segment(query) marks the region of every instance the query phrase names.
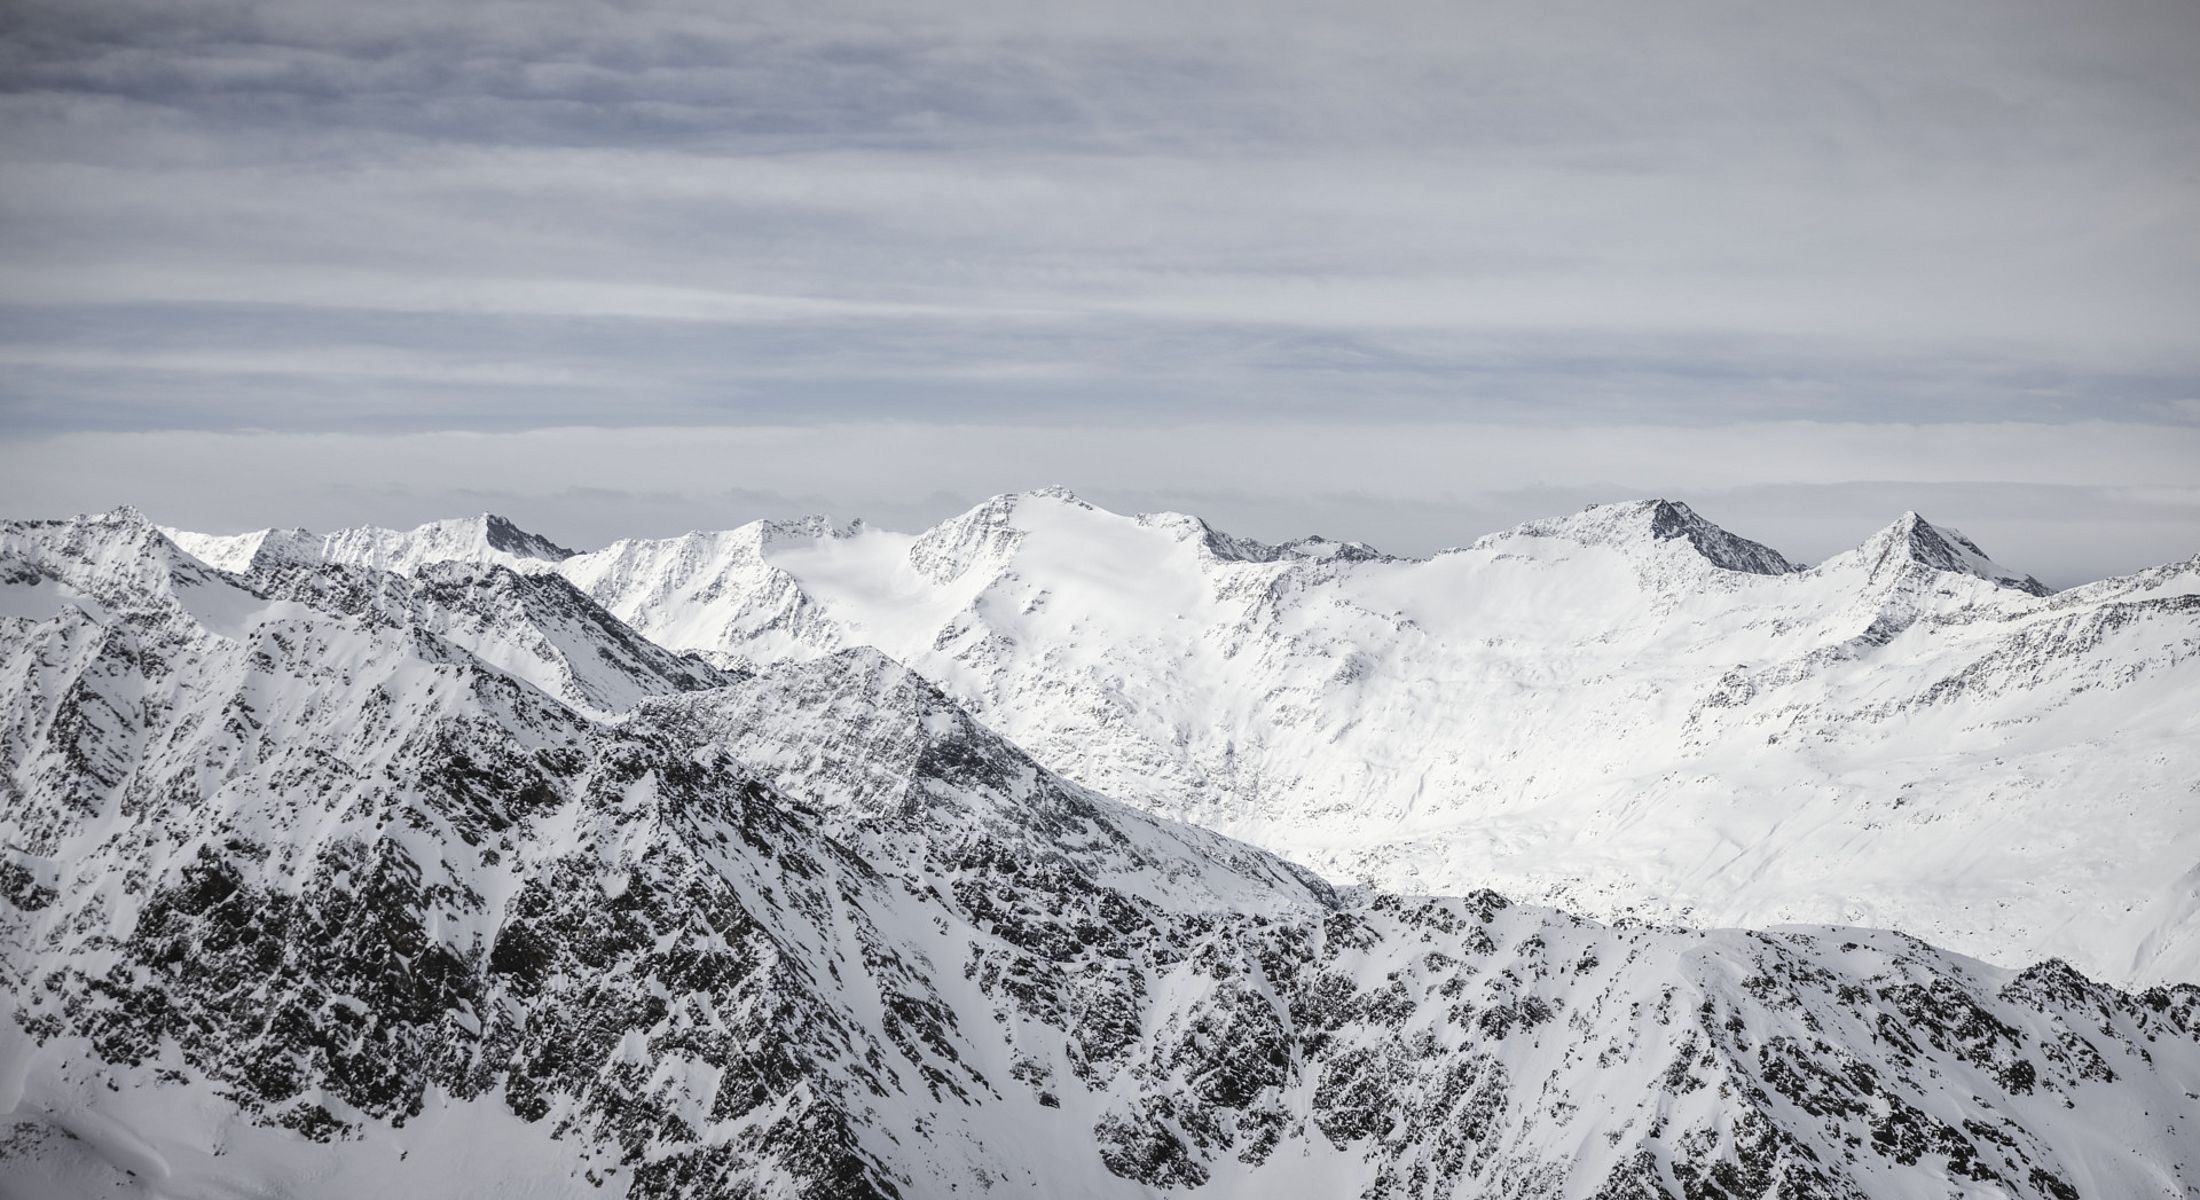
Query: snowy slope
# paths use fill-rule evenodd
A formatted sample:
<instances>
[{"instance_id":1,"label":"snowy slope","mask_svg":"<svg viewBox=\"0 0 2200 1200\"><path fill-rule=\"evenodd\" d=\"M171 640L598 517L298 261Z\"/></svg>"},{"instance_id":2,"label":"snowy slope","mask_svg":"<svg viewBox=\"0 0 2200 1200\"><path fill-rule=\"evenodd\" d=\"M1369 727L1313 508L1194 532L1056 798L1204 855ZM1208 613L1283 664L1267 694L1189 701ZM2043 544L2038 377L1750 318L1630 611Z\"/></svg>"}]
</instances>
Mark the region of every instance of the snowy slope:
<instances>
[{"instance_id":1,"label":"snowy slope","mask_svg":"<svg viewBox=\"0 0 2200 1200\"><path fill-rule=\"evenodd\" d=\"M1957 534L1908 513L1858 548L1807 569L1664 500L1611 505L1501 533L1423 561L1259 545L1179 514L1120 516L1055 490L999 497L917 536L813 519L617 544L558 564L567 578L656 642L751 667L867 644L912 667L1058 772L1121 800L1256 842L1336 878L1435 894L1485 887L1594 912L1725 925L1852 921L1902 928L2004 964L2056 954L2119 982L2200 976L2200 573L2188 564L2054 595Z\"/></svg>"},{"instance_id":2,"label":"snowy slope","mask_svg":"<svg viewBox=\"0 0 2200 1200\"><path fill-rule=\"evenodd\" d=\"M7 704L0 861L0 1175L10 1191L171 1195L835 1196L1599 1197L2182 1196L2199 1181L2200 988L2123 993L2049 962L2019 974L1892 935L1840 929L1705 932L1592 923L1483 892L1451 900L1338 892L1260 851L1132 810L1055 776L905 668L860 648L646 699L622 720L598 720L441 635L451 604L354 603L378 578L323 566L329 584L267 593L184 555L134 512L0 527L0 702ZM568 627L621 653L610 626L578 620Z\"/></svg>"}]
</instances>

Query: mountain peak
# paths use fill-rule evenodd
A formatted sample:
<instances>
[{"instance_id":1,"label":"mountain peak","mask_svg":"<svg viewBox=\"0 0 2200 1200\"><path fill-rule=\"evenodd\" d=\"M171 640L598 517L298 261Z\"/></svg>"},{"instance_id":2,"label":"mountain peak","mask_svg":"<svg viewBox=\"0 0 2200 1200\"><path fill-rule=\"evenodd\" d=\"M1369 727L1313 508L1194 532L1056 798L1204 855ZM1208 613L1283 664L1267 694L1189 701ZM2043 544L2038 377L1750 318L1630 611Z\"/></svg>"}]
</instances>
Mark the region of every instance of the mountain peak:
<instances>
[{"instance_id":1,"label":"mountain peak","mask_svg":"<svg viewBox=\"0 0 2200 1200\"><path fill-rule=\"evenodd\" d=\"M366 527L341 530L320 538L311 555L319 561L357 564L405 573L427 563L446 561L502 561L517 567L531 562L553 564L575 556L573 551L521 528L501 515L486 512L473 516L432 521L407 530Z\"/></svg>"},{"instance_id":2,"label":"mountain peak","mask_svg":"<svg viewBox=\"0 0 2200 1200\"><path fill-rule=\"evenodd\" d=\"M1016 524L1019 511L1030 501L1046 501L1092 512L1096 508L1063 486L1050 486L997 495L923 533L911 547L907 558L915 570L940 584L958 577L987 558L1005 559L1020 542L1025 531Z\"/></svg>"},{"instance_id":3,"label":"mountain peak","mask_svg":"<svg viewBox=\"0 0 2200 1200\"><path fill-rule=\"evenodd\" d=\"M576 556L574 551L524 529L502 515L487 513L432 521L407 530L370 527L347 528L323 536L301 528L257 530L237 535L206 535L178 529L163 530L184 550L216 568L239 573L283 563L351 563L404 573L430 562L453 561L555 564Z\"/></svg>"},{"instance_id":4,"label":"mountain peak","mask_svg":"<svg viewBox=\"0 0 2200 1200\"><path fill-rule=\"evenodd\" d=\"M62 519L0 522L0 581L36 587L43 578L59 585L32 602L0 607L0 614L43 618L72 602L104 623L103 612L163 612L186 615L213 631L234 636L239 617L256 604L256 594L216 575L135 507L126 505L104 512L81 514Z\"/></svg>"},{"instance_id":5,"label":"mountain peak","mask_svg":"<svg viewBox=\"0 0 2200 1200\"><path fill-rule=\"evenodd\" d=\"M1956 529L1936 525L1915 510L1908 510L1866 542L1859 550L1876 570L1889 563L1912 562L1940 571L1972 575L2004 587L2041 597L2051 590L2034 578L1996 563L1973 541Z\"/></svg>"},{"instance_id":6,"label":"mountain peak","mask_svg":"<svg viewBox=\"0 0 2200 1200\"><path fill-rule=\"evenodd\" d=\"M477 518L487 547L518 556L536 558L555 562L574 557L577 552L519 527L507 518L497 514L485 512Z\"/></svg>"},{"instance_id":7,"label":"mountain peak","mask_svg":"<svg viewBox=\"0 0 2200 1200\"><path fill-rule=\"evenodd\" d=\"M1061 485L1048 485L1029 489L999 493L979 502L955 517L948 518L942 525L968 520L1003 522L1030 502L1049 502L1092 511L1096 506L1078 496L1072 489Z\"/></svg>"},{"instance_id":8,"label":"mountain peak","mask_svg":"<svg viewBox=\"0 0 2200 1200\"><path fill-rule=\"evenodd\" d=\"M1530 522L1477 542L1476 546L1517 537L1556 537L1589 545L1624 546L1686 541L1702 559L1721 569L1749 574L1776 575L1793 573L1803 569L1771 548L1732 533L1703 518L1685 503L1660 498L1593 505L1568 516Z\"/></svg>"},{"instance_id":9,"label":"mountain peak","mask_svg":"<svg viewBox=\"0 0 2200 1200\"><path fill-rule=\"evenodd\" d=\"M1375 561L1389 557L1365 541L1332 539L1319 534L1311 534L1282 543L1277 549L1291 556L1304 559L1327 561Z\"/></svg>"},{"instance_id":10,"label":"mountain peak","mask_svg":"<svg viewBox=\"0 0 2200 1200\"><path fill-rule=\"evenodd\" d=\"M284 563L320 561L320 536L302 528L255 530L233 535L210 535L164 526L162 531L183 550L210 566L233 573L242 574Z\"/></svg>"}]
</instances>

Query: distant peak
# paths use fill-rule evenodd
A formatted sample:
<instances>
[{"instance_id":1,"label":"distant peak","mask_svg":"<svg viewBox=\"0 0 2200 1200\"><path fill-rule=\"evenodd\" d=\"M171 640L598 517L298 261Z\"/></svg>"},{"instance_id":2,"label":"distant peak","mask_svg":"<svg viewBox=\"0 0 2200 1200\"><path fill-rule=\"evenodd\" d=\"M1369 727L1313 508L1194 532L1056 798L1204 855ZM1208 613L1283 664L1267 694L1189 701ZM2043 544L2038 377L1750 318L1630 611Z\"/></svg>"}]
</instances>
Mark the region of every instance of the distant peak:
<instances>
[{"instance_id":1,"label":"distant peak","mask_svg":"<svg viewBox=\"0 0 2200 1200\"><path fill-rule=\"evenodd\" d=\"M1332 539L1318 534L1310 534L1281 544L1277 549L1291 556L1304 559L1328 561L1377 561L1389 557L1365 541Z\"/></svg>"},{"instance_id":2,"label":"distant peak","mask_svg":"<svg viewBox=\"0 0 2200 1200\"><path fill-rule=\"evenodd\" d=\"M135 505L124 504L102 513L89 515L91 520L97 523L137 527L151 527L153 522Z\"/></svg>"},{"instance_id":3,"label":"distant peak","mask_svg":"<svg viewBox=\"0 0 2200 1200\"><path fill-rule=\"evenodd\" d=\"M2035 595L2047 595L2051 590L2034 578L1996 563L1973 541L1956 529L1937 525L1914 510L1908 510L1865 543L1861 550L1876 569L1891 562L1914 562L1939 571L1971 575L2005 587Z\"/></svg>"},{"instance_id":4,"label":"distant peak","mask_svg":"<svg viewBox=\"0 0 2200 1200\"><path fill-rule=\"evenodd\" d=\"M507 518L494 513L484 513L479 518L486 544L490 547L514 555L554 561L562 561L575 556L577 552L521 528Z\"/></svg>"},{"instance_id":5,"label":"distant peak","mask_svg":"<svg viewBox=\"0 0 2200 1200\"><path fill-rule=\"evenodd\" d=\"M1685 503L1660 498L1592 505L1569 516L1525 523L1508 532L1483 539L1478 545L1515 537L1558 537L1586 544L1620 547L1685 541L1702 559L1721 569L1749 574L1774 575L1793 573L1804 569L1769 547L1734 534L1703 518Z\"/></svg>"},{"instance_id":6,"label":"distant peak","mask_svg":"<svg viewBox=\"0 0 2200 1200\"><path fill-rule=\"evenodd\" d=\"M1637 503L1652 516L1654 530L1662 537L1682 536L1681 530L1694 525L1711 525L1684 502L1674 501L1661 498Z\"/></svg>"},{"instance_id":7,"label":"distant peak","mask_svg":"<svg viewBox=\"0 0 2200 1200\"><path fill-rule=\"evenodd\" d=\"M1242 562L1273 562L1283 555L1282 549L1220 531L1202 518L1181 512L1165 511L1142 513L1133 518L1140 527L1166 530L1175 539L1198 545L1206 555L1216 560Z\"/></svg>"},{"instance_id":8,"label":"distant peak","mask_svg":"<svg viewBox=\"0 0 2200 1200\"><path fill-rule=\"evenodd\" d=\"M1064 489L1041 489L1041 492L1000 494L922 533L908 551L908 561L916 571L937 583L944 583L962 575L982 560L1007 558L1023 536L1013 523L1017 507L1024 498L1048 493L1048 497L1080 503Z\"/></svg>"},{"instance_id":9,"label":"distant peak","mask_svg":"<svg viewBox=\"0 0 2200 1200\"><path fill-rule=\"evenodd\" d=\"M172 529L170 536L187 551L213 566L239 573L286 564L327 563L367 566L404 573L427 563L457 560L468 561L504 556L510 559L556 563L574 557L576 552L520 527L499 514L483 513L475 516L440 519L404 531L364 525L319 536L302 528L257 530L237 535L207 535Z\"/></svg>"},{"instance_id":10,"label":"distant peak","mask_svg":"<svg viewBox=\"0 0 2200 1200\"><path fill-rule=\"evenodd\" d=\"M1140 526L1169 529L1180 539L1196 541L1215 559L1251 563L1267 563L1290 560L1321 561L1373 561L1388 557L1365 542L1336 540L1315 534L1272 545L1219 530L1203 518L1179 512L1140 513L1135 519Z\"/></svg>"},{"instance_id":11,"label":"distant peak","mask_svg":"<svg viewBox=\"0 0 2200 1200\"><path fill-rule=\"evenodd\" d=\"M1089 511L1101 511L1098 506L1082 498L1071 489L1061 485L1050 485L1000 493L978 502L959 515L947 519L943 524L977 520L1005 521L1011 518L1018 510L1036 502L1058 505Z\"/></svg>"}]
</instances>

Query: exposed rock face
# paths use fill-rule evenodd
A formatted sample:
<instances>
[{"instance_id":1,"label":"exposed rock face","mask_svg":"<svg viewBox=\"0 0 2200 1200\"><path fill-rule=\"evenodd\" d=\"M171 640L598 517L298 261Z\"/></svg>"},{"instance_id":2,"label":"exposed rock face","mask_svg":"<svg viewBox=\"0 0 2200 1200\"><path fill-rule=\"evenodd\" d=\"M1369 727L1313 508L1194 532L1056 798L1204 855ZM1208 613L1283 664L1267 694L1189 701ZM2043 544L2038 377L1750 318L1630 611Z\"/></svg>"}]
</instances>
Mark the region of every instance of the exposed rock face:
<instances>
[{"instance_id":1,"label":"exposed rock face","mask_svg":"<svg viewBox=\"0 0 2200 1200\"><path fill-rule=\"evenodd\" d=\"M2177 1195L2192 1188L2200 1129L2200 987L2118 991L2053 961L2019 973L1952 956L1904 936L1833 928L1756 933L1602 925L1488 894L1415 899L1334 889L1262 851L1134 810L1060 778L900 665L861 648L696 687L677 660L649 660L568 592L524 592L508 571L222 576L130 515L0 529L0 684L7 708L0 869L0 1077L17 1126L0 1143L0 1168L59 1174L79 1192L126 1168L181 1194L311 1189L323 1195L509 1190L508 1166L534 1195L909 1197L966 1194L1621 1197ZM564 638L564 663L593 643L641 698L614 719L467 648L528 646L531 622ZM472 1158L433 1158L455 1139Z\"/></svg>"},{"instance_id":2,"label":"exposed rock face","mask_svg":"<svg viewBox=\"0 0 2200 1200\"><path fill-rule=\"evenodd\" d=\"M1860 553L1872 560L1874 574L1923 566L1933 571L1973 575L2005 587L2039 596L2048 595L2049 589L2030 576L2015 572L1992 561L1975 543L1956 530L1936 527L1915 512L1908 512L1868 542Z\"/></svg>"}]
</instances>

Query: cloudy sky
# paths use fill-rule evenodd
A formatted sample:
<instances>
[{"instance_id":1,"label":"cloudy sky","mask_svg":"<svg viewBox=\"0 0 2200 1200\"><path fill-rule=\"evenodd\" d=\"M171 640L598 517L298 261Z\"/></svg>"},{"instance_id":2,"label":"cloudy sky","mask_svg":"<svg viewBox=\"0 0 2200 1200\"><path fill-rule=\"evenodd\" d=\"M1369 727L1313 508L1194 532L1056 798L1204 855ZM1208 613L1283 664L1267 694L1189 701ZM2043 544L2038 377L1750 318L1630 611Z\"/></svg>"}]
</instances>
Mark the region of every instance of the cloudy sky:
<instances>
[{"instance_id":1,"label":"cloudy sky","mask_svg":"<svg viewBox=\"0 0 2200 1200\"><path fill-rule=\"evenodd\" d=\"M401 524L490 507L575 545L815 510L914 527L997 491L1061 482L1112 508L1185 508L1257 537L1319 531L1419 553L1592 500L1665 493L1802 558L1850 545L1907 507L1968 530L2000 558L2061 584L2200 551L2200 5L2189 2L1856 4L910 3L15 0L0 6L0 512L39 515L131 503L183 526Z\"/></svg>"}]
</instances>

